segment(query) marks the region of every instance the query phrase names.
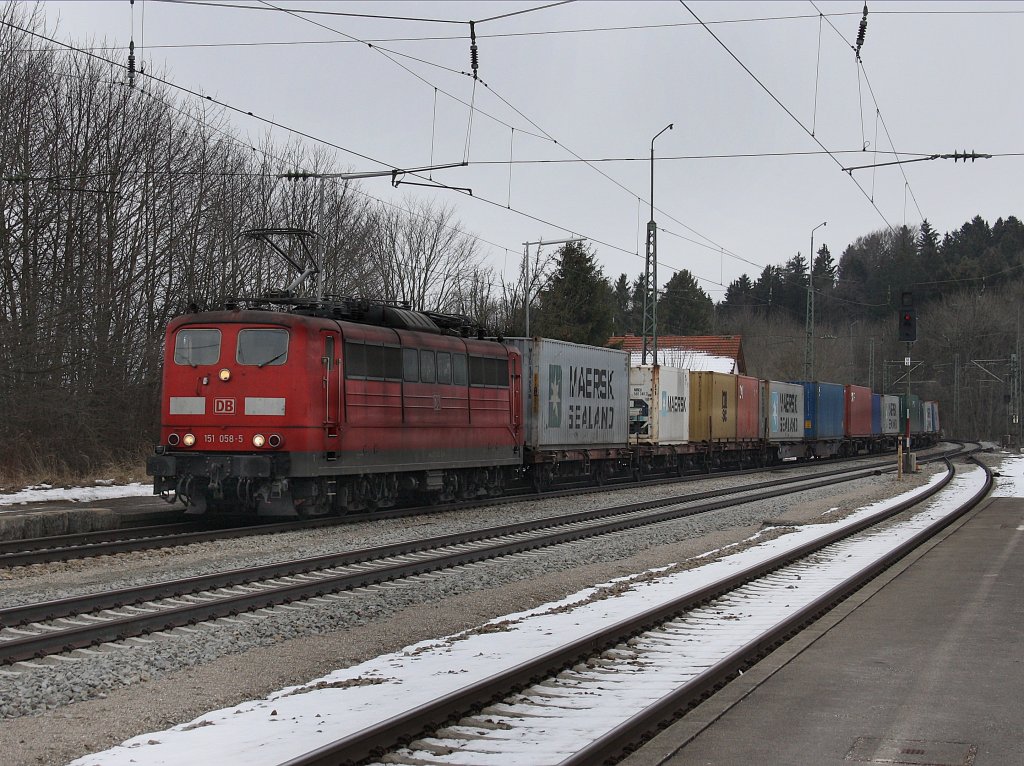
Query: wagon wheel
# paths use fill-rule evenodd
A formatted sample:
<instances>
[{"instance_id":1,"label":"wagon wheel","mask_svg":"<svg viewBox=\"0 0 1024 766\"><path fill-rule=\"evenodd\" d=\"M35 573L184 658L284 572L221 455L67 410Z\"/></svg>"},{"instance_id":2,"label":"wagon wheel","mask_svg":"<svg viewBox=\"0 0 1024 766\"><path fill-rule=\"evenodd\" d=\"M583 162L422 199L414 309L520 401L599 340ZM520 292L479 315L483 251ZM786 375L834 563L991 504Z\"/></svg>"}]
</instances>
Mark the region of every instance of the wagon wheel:
<instances>
[{"instance_id":1,"label":"wagon wheel","mask_svg":"<svg viewBox=\"0 0 1024 766\"><path fill-rule=\"evenodd\" d=\"M535 492L540 493L549 487L551 483L551 472L549 467L536 465L531 469L531 483Z\"/></svg>"}]
</instances>

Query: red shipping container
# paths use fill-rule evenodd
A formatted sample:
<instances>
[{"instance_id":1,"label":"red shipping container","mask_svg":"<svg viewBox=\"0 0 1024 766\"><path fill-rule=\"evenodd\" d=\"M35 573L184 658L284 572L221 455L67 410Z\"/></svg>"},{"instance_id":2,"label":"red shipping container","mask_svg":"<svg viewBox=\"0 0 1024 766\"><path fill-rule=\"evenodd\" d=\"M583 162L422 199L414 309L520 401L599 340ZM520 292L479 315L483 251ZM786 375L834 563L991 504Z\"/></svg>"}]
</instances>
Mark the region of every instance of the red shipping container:
<instances>
[{"instance_id":1,"label":"red shipping container","mask_svg":"<svg viewBox=\"0 0 1024 766\"><path fill-rule=\"evenodd\" d=\"M760 382L758 378L739 375L737 381L736 409L737 413L737 440L755 440L760 438L762 430L760 412Z\"/></svg>"},{"instance_id":2,"label":"red shipping container","mask_svg":"<svg viewBox=\"0 0 1024 766\"><path fill-rule=\"evenodd\" d=\"M845 411L844 428L846 437L866 437L872 435L872 394L871 389L863 386L847 385L845 389Z\"/></svg>"}]
</instances>

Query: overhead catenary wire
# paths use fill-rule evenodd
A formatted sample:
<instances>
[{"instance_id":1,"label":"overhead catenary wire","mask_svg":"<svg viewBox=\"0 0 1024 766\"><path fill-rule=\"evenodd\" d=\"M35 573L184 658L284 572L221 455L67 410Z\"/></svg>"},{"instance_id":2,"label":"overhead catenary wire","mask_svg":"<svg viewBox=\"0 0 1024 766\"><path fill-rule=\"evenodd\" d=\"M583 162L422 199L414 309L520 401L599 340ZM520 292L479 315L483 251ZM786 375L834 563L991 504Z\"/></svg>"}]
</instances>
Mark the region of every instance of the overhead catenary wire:
<instances>
[{"instance_id":1,"label":"overhead catenary wire","mask_svg":"<svg viewBox=\"0 0 1024 766\"><path fill-rule=\"evenodd\" d=\"M842 168L846 172L863 169L939 159L969 160L1024 156L1024 152L984 154L975 152L933 153L879 150L878 154L896 155L909 158L892 161ZM510 160L472 160L466 163L458 162L452 166L498 166L547 164L622 163L642 162L649 163L649 157L617 157L542 159L513 159L512 142L510 139ZM823 151L782 151L750 153L660 156L656 159L660 162L700 160L766 158L828 155ZM32 176L31 180L70 180L97 177L113 174L113 170L94 173L85 173ZM831 154L863 154L860 149L833 150ZM255 173L223 173L215 172L211 175L234 175L247 176ZM27 176L6 176L18 180L27 180ZM256 150L250 143L244 143L249 148ZM310 174L294 173L296 177ZM190 171L175 171L186 175ZM166 102L161 102L170 107L175 108ZM433 165L433 154L431 154L431 165Z\"/></svg>"},{"instance_id":2,"label":"overhead catenary wire","mask_svg":"<svg viewBox=\"0 0 1024 766\"><path fill-rule=\"evenodd\" d=\"M651 24L641 24L559 29L529 30L524 31L480 34L481 38L517 37L568 34L583 34L672 28L676 27L699 26L697 22L682 21ZM873 15L913 16L918 15L949 16L1022 15L1024 10L1018 9L959 9L915 8L911 9L884 9L872 11ZM292 8L297 13L313 15L364 18L368 19L462 25L466 24L466 19L441 19L373 14L361 14L352 12ZM806 20L821 15L830 18L861 15L861 11L837 11L821 14L790 14L707 21L708 25L722 25ZM155 2L182 5L265 12L273 10L262 6L207 0L151 0ZM450 36L428 36L380 39L372 42L396 42L450 40L465 39L462 35ZM491 21L510 16L545 10L565 3L554 3L482 20ZM318 44L325 41L308 41L308 44Z\"/></svg>"},{"instance_id":3,"label":"overhead catenary wire","mask_svg":"<svg viewBox=\"0 0 1024 766\"><path fill-rule=\"evenodd\" d=\"M860 78L862 74L876 108L877 118L881 123L890 144L890 148L895 151L894 142L881 112L880 105L870 81L866 68L860 55L860 45L850 44L842 33L831 20L826 18L830 26L838 37L851 48L855 55L855 62L858 73L858 93L860 89ZM900 163L900 170L903 175L906 186L914 202L921 220L926 218L919 205L915 194L904 169ZM866 25L867 10L866 0L864 10L861 29ZM811 6L818 10L814 0L809 0ZM861 34L859 30L858 37L859 44L863 42L860 38Z\"/></svg>"},{"instance_id":4,"label":"overhead catenary wire","mask_svg":"<svg viewBox=\"0 0 1024 766\"><path fill-rule=\"evenodd\" d=\"M448 19L360 13L349 11L329 11L321 9L297 9L287 9L297 14L320 15L327 16L361 18L380 20L409 21L424 23L453 24L464 24L464 19ZM223 2L205 2L201 0L153 0L157 2L180 5L210 6L214 7L250 10L267 10L258 6ZM286 9L277 8L271 9L281 11Z\"/></svg>"},{"instance_id":5,"label":"overhead catenary wire","mask_svg":"<svg viewBox=\"0 0 1024 766\"><path fill-rule=\"evenodd\" d=\"M512 127L509 123L479 109L472 104L437 86L418 73L398 61L393 57L400 57L413 59L417 62L439 67L452 73L469 76L469 73L436 64L372 44L315 20L306 18L288 9L278 7L266 0L260 0L264 5L326 30L364 44L386 58L416 79L432 88L436 88L445 95L470 109L471 116L477 110L484 116L506 127ZM542 139L545 137L537 135L536 138Z\"/></svg>"},{"instance_id":6,"label":"overhead catenary wire","mask_svg":"<svg viewBox=\"0 0 1024 766\"><path fill-rule=\"evenodd\" d=\"M200 99L200 103L206 102L237 113L247 115L268 125L281 128L301 137L309 139L388 167L394 167L387 163L345 148L328 141L261 116L197 92L168 80L147 73L147 78ZM6 20L0 19L0 23L18 31L49 42L69 51L82 54L101 61L115 68L123 68L123 65L88 51L83 51L67 43L21 27ZM552 221L517 209L511 209L517 214L535 222L567 232L574 232L571 228L563 226ZM636 255L632 251L592 236L587 236L590 241L608 248L629 255ZM474 198L486 204L507 209L500 203L476 194ZM500 249L505 247L459 230L459 232ZM353 186L355 192L377 199ZM233 140L238 140L224 131L219 131ZM249 145L246 147L255 151L255 147Z\"/></svg>"},{"instance_id":7,"label":"overhead catenary wire","mask_svg":"<svg viewBox=\"0 0 1024 766\"><path fill-rule=\"evenodd\" d=\"M520 110L503 97L485 81L480 80L480 82L499 99L503 103L521 117L529 122L535 128L545 135L544 136L554 143L559 144L571 154L579 160L589 165L600 174L627 192L631 195L634 193L618 181L605 173L585 160L566 146L558 141L534 121L528 117ZM692 227L679 219L660 209L659 211L675 222L690 231L694 234L710 243L714 246L708 249L714 249L725 253L733 257L739 258L739 256ZM468 162L469 151L472 126L472 105L470 105L470 119L467 131L466 144L464 154L464 161ZM336 33L351 37L351 36L320 23L311 19L303 19L320 27ZM419 79L424 79L399 63L395 61L401 67L412 74ZM292 11L288 9L279 9L288 14L302 18ZM264 5L271 8L277 8L266 0L260 0ZM707 29L707 25L705 24L691 12L695 19L703 26ZM886 222L888 225L888 222L876 205L875 208ZM471 23L471 39L475 30ZM478 80L474 79L474 101L475 99L475 85ZM822 144L822 147L827 153L832 154ZM863 191L858 182L854 181L855 184ZM875 202L869 198L873 206ZM511 209L509 205L505 205L507 209ZM377 50L383 50L378 47ZM741 257L740 260L746 260Z\"/></svg>"},{"instance_id":8,"label":"overhead catenary wire","mask_svg":"<svg viewBox=\"0 0 1024 766\"><path fill-rule=\"evenodd\" d=\"M213 105L232 112L249 116L273 128L277 127L294 134L385 166L392 167L381 161L289 127L270 119L202 94L166 79L147 73L146 78L194 97L204 106ZM81 49L57 39L24 28L0 18L0 24L36 38L58 46L68 52L80 54L93 58L115 69L123 69L124 65L88 50ZM186 118L194 121L222 136L228 140L254 152L260 151L254 145L242 141L235 135L186 111L179 106L158 97L148 90L142 90L144 94ZM395 203L381 199L355 186L348 186L353 192L391 208L419 217L416 212ZM479 236L465 231L456 227L446 226L446 228L499 249L505 247ZM261 151L265 156L282 164L288 164L287 160ZM74 177L89 178L90 173ZM69 73L63 74L69 77L75 76ZM24 180L16 177L15 181Z\"/></svg>"},{"instance_id":9,"label":"overhead catenary wire","mask_svg":"<svg viewBox=\"0 0 1024 766\"><path fill-rule=\"evenodd\" d=\"M703 23L684 0L679 0L680 4L696 19L700 22L706 30L715 40L785 112L798 126L820 146L841 169L842 163L803 123L736 55L715 33L710 27ZM895 230L884 214L867 192L851 175L850 178L889 228Z\"/></svg>"},{"instance_id":10,"label":"overhead catenary wire","mask_svg":"<svg viewBox=\"0 0 1024 766\"><path fill-rule=\"evenodd\" d=\"M631 196L637 196L633 191L598 168L593 163L582 157L562 142L558 141L543 128L508 101L492 87L485 82L481 81L485 87L507 106L541 132L554 143L560 146L568 152L578 161L587 165ZM690 231L697 236L702 238L713 245L712 249L723 248L720 244L660 208L655 209L671 220ZM731 251L726 250L727 253L734 255Z\"/></svg>"},{"instance_id":11,"label":"overhead catenary wire","mask_svg":"<svg viewBox=\"0 0 1024 766\"><path fill-rule=\"evenodd\" d=\"M811 134L814 135L816 128L817 107L818 99L818 92L820 76L821 42L821 37L823 18L819 12L819 18L817 43L814 100L812 126Z\"/></svg>"},{"instance_id":12,"label":"overhead catenary wire","mask_svg":"<svg viewBox=\"0 0 1024 766\"><path fill-rule=\"evenodd\" d=\"M461 41L466 39L465 34L428 36L322 40L281 40L199 43L169 43L148 45L148 49L198 49L207 48L339 45L409 42ZM642 31L681 27L699 26L698 22L668 22L659 24L538 30L500 33L478 33L478 39L487 39L544 36L568 34L593 34L632 31ZM1023 15L1024 10L1009 9L945 10L876 10L873 15L928 15L969 16ZM823 13L712 20L706 22L709 26L787 21L799 21L814 18L833 18L856 15L860 12L832 12ZM235 9L265 11L275 10L265 7L196 0L150 0L154 2L176 3L182 5L213 7L220 9ZM128 46L118 45L81 47L82 51L111 52L126 50ZM341 12L313 11L308 13L320 13L324 15L346 15ZM457 25L465 25L465 20L437 20ZM36 53L38 49L19 49ZM433 62L423 62L437 67ZM366 14L372 19L376 15Z\"/></svg>"},{"instance_id":13,"label":"overhead catenary wire","mask_svg":"<svg viewBox=\"0 0 1024 766\"><path fill-rule=\"evenodd\" d=\"M542 133L545 138L560 146L571 154L577 159L587 164L585 160L564 144L559 141L501 95L485 81L478 81L504 104ZM669 214L665 213L669 218L693 233L709 242L717 248L734 255L721 245L682 221ZM468 162L472 127L472 105L470 105L471 112L467 132L463 162ZM590 165L596 171L632 196L633 192L618 181L594 166ZM345 36L351 36L311 19L305 19L307 22ZM411 73L419 79L424 79L398 62L394 62ZM471 40L475 34L475 25L470 22ZM269 7L276 7L266 0L260 0L263 4ZM476 83L478 80L474 77L473 93L475 102ZM297 15L285 9L289 15Z\"/></svg>"},{"instance_id":14,"label":"overhead catenary wire","mask_svg":"<svg viewBox=\"0 0 1024 766\"><path fill-rule=\"evenodd\" d=\"M543 137L555 144L560 146L579 160L587 164L583 158L564 144L559 141L500 94L484 80L474 79L473 93L475 101L475 85L479 82L509 108L543 134ZM713 245L714 248L735 256L731 251L677 218L658 209L672 220ZM280 9L287 14L303 20L316 26L347 37L352 36L312 19L306 19L288 9ZM470 119L467 128L466 142L463 161L468 162L472 125L473 107L470 103ZM605 173L595 166L589 165L597 172L631 195L635 194L620 182ZM384 56L421 81L430 84L427 80L385 54ZM264 5L271 8L278 8L267 0L259 0ZM379 47L369 46L378 51L385 51ZM475 26L471 23L471 35Z\"/></svg>"},{"instance_id":15,"label":"overhead catenary wire","mask_svg":"<svg viewBox=\"0 0 1024 766\"><path fill-rule=\"evenodd\" d=\"M806 18L813 18L808 14L794 14L796 15L785 16L757 17L749 19L730 19L711 21L706 22L706 24L732 23L766 21L795 19ZM668 26L688 26L697 24L700 22L681 22L677 23L656 25L638 25L622 27L592 28L578 31L613 31L636 28L637 29L654 28ZM838 17L846 15L857 15L852 13L823 13L816 8L817 13L815 14L818 18L820 28L821 20L830 17ZM976 15L987 13L984 11L950 11L941 13L961 15L972 14ZM918 208L918 212L921 213L917 200L912 188L908 189ZM917 13L929 13L924 11L907 11L903 12L890 12L893 13L902 13L906 15ZM996 11L993 13L1020 13L1020 11L1008 10L1010 11ZM544 30L543 33L565 31L576 31L578 30ZM255 8L255 6L240 6L230 6L235 7ZM449 20L453 23L465 23L458 20ZM394 17L399 18L414 20L413 17ZM829 19L830 24L837 33L838 31ZM226 6L229 4L218 3L219 6ZM876 11L876 13L889 13L885 11ZM392 52L396 55L404 55L397 52ZM335 15L348 15L343 13L339 13ZM503 36L502 35L487 35L485 36ZM378 15L370 14L368 15L375 17ZM424 62L432 65L432 62ZM349 42L356 42L354 39Z\"/></svg>"},{"instance_id":16,"label":"overhead catenary wire","mask_svg":"<svg viewBox=\"0 0 1024 766\"><path fill-rule=\"evenodd\" d=\"M547 162L580 162L585 161L581 158L579 159L555 160L550 160ZM601 158L599 159L594 159L588 160L591 162L597 162L616 161L615 158ZM624 161L645 161L645 158L620 158ZM822 152L812 152L815 154L837 154L838 152L826 150ZM505 204L506 209L511 209L510 201ZM519 161L515 161L518 163L523 162L530 162L530 160L523 160ZM660 158L659 156L659 161L671 159L673 158ZM910 153L898 153L902 156L906 156ZM514 126L510 126L510 130L514 132L515 128ZM708 247L702 243L695 243L700 245L703 247ZM512 165L511 151L509 164ZM755 264L751 261L746 261L754 265L758 265L760 264ZM538 160L535 162L546 162L543 160ZM321 140L311 137L315 140ZM475 162L471 164L480 164ZM371 197L373 195L365 195ZM897 154L896 151L892 153ZM808 154L812 154L809 151ZM563 226L558 228L564 228ZM737 156L742 156L740 155L734 155ZM1012 156L1010 155L1004 155L1007 156ZM292 130L287 128L285 129ZM711 155L708 155L709 158Z\"/></svg>"}]
</instances>

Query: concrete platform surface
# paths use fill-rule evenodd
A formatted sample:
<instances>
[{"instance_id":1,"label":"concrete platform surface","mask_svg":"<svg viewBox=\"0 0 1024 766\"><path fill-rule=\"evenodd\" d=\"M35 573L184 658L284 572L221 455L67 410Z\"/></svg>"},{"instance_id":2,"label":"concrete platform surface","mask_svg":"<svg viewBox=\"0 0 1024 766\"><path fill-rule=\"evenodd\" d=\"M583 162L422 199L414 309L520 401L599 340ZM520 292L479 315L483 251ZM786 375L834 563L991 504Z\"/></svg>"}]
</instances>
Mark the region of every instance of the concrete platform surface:
<instances>
[{"instance_id":1,"label":"concrete platform surface","mask_svg":"<svg viewBox=\"0 0 1024 766\"><path fill-rule=\"evenodd\" d=\"M1024 764L1024 500L1013 498L991 498L867 586L621 763L627 766L676 766L754 764L761 766L822 766L858 764L912 764L916 766L1011 766Z\"/></svg>"},{"instance_id":2,"label":"concrete platform surface","mask_svg":"<svg viewBox=\"0 0 1024 766\"><path fill-rule=\"evenodd\" d=\"M185 520L182 504L169 505L158 497L150 496L129 497L79 502L59 501L0 507L0 541L16 540L138 526L164 524Z\"/></svg>"}]
</instances>

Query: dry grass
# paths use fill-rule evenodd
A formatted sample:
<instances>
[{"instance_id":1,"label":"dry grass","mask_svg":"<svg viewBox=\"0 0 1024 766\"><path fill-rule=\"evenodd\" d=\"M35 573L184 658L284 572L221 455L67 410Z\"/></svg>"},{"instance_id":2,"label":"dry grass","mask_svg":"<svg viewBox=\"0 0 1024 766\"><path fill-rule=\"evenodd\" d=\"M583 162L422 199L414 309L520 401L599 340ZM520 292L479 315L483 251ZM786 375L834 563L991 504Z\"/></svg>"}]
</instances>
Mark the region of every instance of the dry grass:
<instances>
[{"instance_id":1,"label":"dry grass","mask_svg":"<svg viewBox=\"0 0 1024 766\"><path fill-rule=\"evenodd\" d=\"M0 465L0 492L12 492L40 484L47 484L58 487L93 486L97 480L111 481L116 484L126 484L134 482L147 482L151 480L145 473L145 456L151 452L151 447L144 452L120 459L109 457L99 459L92 459L76 454L74 464L60 456L32 454L20 454L18 460L7 465Z\"/></svg>"}]
</instances>

